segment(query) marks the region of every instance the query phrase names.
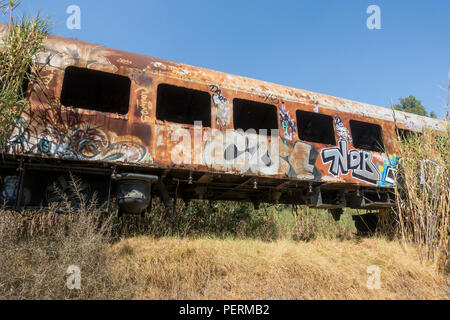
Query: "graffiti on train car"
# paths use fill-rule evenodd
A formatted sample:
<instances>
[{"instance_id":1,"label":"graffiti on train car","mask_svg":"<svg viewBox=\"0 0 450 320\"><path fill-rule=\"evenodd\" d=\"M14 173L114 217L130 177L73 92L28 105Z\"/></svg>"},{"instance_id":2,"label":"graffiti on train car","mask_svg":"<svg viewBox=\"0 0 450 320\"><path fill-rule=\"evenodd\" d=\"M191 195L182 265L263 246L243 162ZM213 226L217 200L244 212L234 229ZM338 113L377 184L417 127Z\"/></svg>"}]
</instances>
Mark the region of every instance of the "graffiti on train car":
<instances>
[{"instance_id":1,"label":"graffiti on train car","mask_svg":"<svg viewBox=\"0 0 450 320\"><path fill-rule=\"evenodd\" d=\"M296 179L311 179L320 180L321 174L315 166L319 153L313 146L298 140L292 144L279 135L279 130L271 130L271 135L267 136L265 132L250 129L246 131L229 129L221 130L202 127L200 121L194 125L193 131L189 129L180 127L169 129L164 126L156 126L157 153L162 157L169 153L171 163L179 165L204 165L214 170L244 174L279 175Z\"/></svg>"},{"instance_id":2,"label":"graffiti on train car","mask_svg":"<svg viewBox=\"0 0 450 320\"><path fill-rule=\"evenodd\" d=\"M379 171L381 174L381 178L378 184L381 187L393 187L395 182L395 175L399 162L399 157L395 154L391 155L389 155L388 158L383 161L383 163L377 163L377 167Z\"/></svg>"},{"instance_id":3,"label":"graffiti on train car","mask_svg":"<svg viewBox=\"0 0 450 320\"><path fill-rule=\"evenodd\" d=\"M339 138L339 140L344 140L350 143L351 144L352 143L352 139L350 134L348 130L345 126L340 118L336 113L334 116L334 120L335 124L336 132Z\"/></svg>"},{"instance_id":4,"label":"graffiti on train car","mask_svg":"<svg viewBox=\"0 0 450 320\"><path fill-rule=\"evenodd\" d=\"M377 168L372 161L372 153L365 150L355 150L357 149L348 150L348 143L345 139L338 142L339 147L326 148L321 151L322 160L324 164L331 162L329 169L329 172L334 176L339 176L340 174L347 175L350 171L353 177L372 184L377 184L381 177Z\"/></svg>"},{"instance_id":5,"label":"graffiti on train car","mask_svg":"<svg viewBox=\"0 0 450 320\"><path fill-rule=\"evenodd\" d=\"M312 180L321 180L321 174L315 166L315 164L319 154L317 150L312 146L302 141L298 140L292 145L285 140L281 139L283 143L280 144L280 173L290 178Z\"/></svg>"},{"instance_id":6,"label":"graffiti on train car","mask_svg":"<svg viewBox=\"0 0 450 320\"><path fill-rule=\"evenodd\" d=\"M6 201L11 201L16 199L18 191L19 179L20 178L16 175L12 176L8 176L4 177L3 182L3 189L1 195Z\"/></svg>"},{"instance_id":7,"label":"graffiti on train car","mask_svg":"<svg viewBox=\"0 0 450 320\"><path fill-rule=\"evenodd\" d=\"M240 130L227 130L224 132L217 130L210 130L209 138L204 139L206 142L203 148L202 164L217 169L221 169L230 170L242 173L250 173L266 175L275 175L280 174L290 178L307 179L320 179L320 174L314 165L318 156L318 152L310 145L301 141L297 141L292 145L278 135L278 130L272 130L271 135L269 137L264 133L257 134L256 130L250 129L246 131Z\"/></svg>"},{"instance_id":8,"label":"graffiti on train car","mask_svg":"<svg viewBox=\"0 0 450 320\"><path fill-rule=\"evenodd\" d=\"M389 155L389 159L383 159L384 157L365 150L349 149L349 145L352 144L352 139L348 129L343 123L339 116L335 113L334 118L336 132L339 138L338 147L326 148L321 151L322 162L325 164L330 163L329 169L329 173L336 177L350 173L352 177L368 183L375 184L382 187L394 187L394 175L399 158L395 155ZM382 158L380 161L374 159L373 157Z\"/></svg>"},{"instance_id":9,"label":"graffiti on train car","mask_svg":"<svg viewBox=\"0 0 450 320\"><path fill-rule=\"evenodd\" d=\"M100 46L96 47L86 46L80 46L75 42L61 41L54 38L48 38L45 44L45 49L36 55L36 63L62 70L69 66L76 66L105 71L115 73L118 69L115 65L111 64L107 57L107 56L111 54L111 50Z\"/></svg>"},{"instance_id":10,"label":"graffiti on train car","mask_svg":"<svg viewBox=\"0 0 450 320\"><path fill-rule=\"evenodd\" d=\"M151 111L153 107L152 100L151 101L152 88L143 86L136 89L136 115L143 123L149 122L152 120L151 115Z\"/></svg>"},{"instance_id":11,"label":"graffiti on train car","mask_svg":"<svg viewBox=\"0 0 450 320\"><path fill-rule=\"evenodd\" d=\"M284 133L284 138L292 142L293 136L296 132L296 128L295 121L290 115L284 104L283 103L282 107L279 112L280 116L280 121L282 129L283 135Z\"/></svg>"},{"instance_id":12,"label":"graffiti on train car","mask_svg":"<svg viewBox=\"0 0 450 320\"><path fill-rule=\"evenodd\" d=\"M223 168L227 170L232 170L244 173L248 172L259 173L265 175L273 175L278 173L279 162L278 153L278 130L272 130L272 135L270 142L266 135L261 134L257 134L255 130L250 129L245 132L242 130L225 130L224 132L217 130L210 130L210 138L206 140L203 150L203 164L210 167Z\"/></svg>"},{"instance_id":13,"label":"graffiti on train car","mask_svg":"<svg viewBox=\"0 0 450 320\"><path fill-rule=\"evenodd\" d=\"M140 70L133 68L131 70L130 76L131 80L137 85L142 86L147 86L151 85L152 81L151 77L149 77L146 73L147 70L146 69Z\"/></svg>"},{"instance_id":14,"label":"graffiti on train car","mask_svg":"<svg viewBox=\"0 0 450 320\"><path fill-rule=\"evenodd\" d=\"M275 95L271 93L263 93L265 94L259 97L266 103L277 104L281 103L280 102L280 99Z\"/></svg>"},{"instance_id":15,"label":"graffiti on train car","mask_svg":"<svg viewBox=\"0 0 450 320\"><path fill-rule=\"evenodd\" d=\"M79 127L72 126L66 131L51 125L27 120L21 116L17 121L14 129L7 142L7 152L14 154L27 154L42 155L51 157L81 160L93 160L112 161L129 162L133 163L140 162L151 162L151 158L146 148L137 142L129 141L122 141L101 129L87 125L83 125Z\"/></svg>"},{"instance_id":16,"label":"graffiti on train car","mask_svg":"<svg viewBox=\"0 0 450 320\"><path fill-rule=\"evenodd\" d=\"M225 128L230 122L230 104L227 98L222 94L222 90L216 85L212 84L210 87L210 92L212 92L212 98L214 107L213 118L215 115L216 122L219 126L219 128Z\"/></svg>"}]
</instances>

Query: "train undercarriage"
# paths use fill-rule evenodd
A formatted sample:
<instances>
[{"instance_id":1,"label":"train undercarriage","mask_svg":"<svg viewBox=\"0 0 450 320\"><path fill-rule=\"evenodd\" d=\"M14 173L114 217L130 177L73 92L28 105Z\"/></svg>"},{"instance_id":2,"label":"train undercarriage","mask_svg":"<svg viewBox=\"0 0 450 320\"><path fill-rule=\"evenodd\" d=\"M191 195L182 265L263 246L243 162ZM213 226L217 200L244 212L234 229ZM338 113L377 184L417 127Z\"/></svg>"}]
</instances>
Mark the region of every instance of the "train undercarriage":
<instances>
[{"instance_id":1,"label":"train undercarriage","mask_svg":"<svg viewBox=\"0 0 450 320\"><path fill-rule=\"evenodd\" d=\"M3 155L0 163L1 195L5 208L16 210L35 210L44 208L59 202L64 198L69 200L73 206L77 205L77 192L83 194L87 200L95 195L98 204L106 204L107 211L112 200L116 202L119 215L128 214L145 215L151 208L153 198L158 197L168 209L173 207L177 199L181 199L187 204L193 199L235 201L251 201L256 209L263 203L299 205L329 210L337 222L345 207L368 210L369 214L353 216L358 231L364 233L373 232L377 222L377 215L372 213L392 208L395 203L395 195L392 188L371 188L345 183L329 183L294 180L255 176L193 171L175 168L140 167L96 162L60 160L22 156L20 158ZM79 181L78 190L73 190L73 178Z\"/></svg>"}]
</instances>

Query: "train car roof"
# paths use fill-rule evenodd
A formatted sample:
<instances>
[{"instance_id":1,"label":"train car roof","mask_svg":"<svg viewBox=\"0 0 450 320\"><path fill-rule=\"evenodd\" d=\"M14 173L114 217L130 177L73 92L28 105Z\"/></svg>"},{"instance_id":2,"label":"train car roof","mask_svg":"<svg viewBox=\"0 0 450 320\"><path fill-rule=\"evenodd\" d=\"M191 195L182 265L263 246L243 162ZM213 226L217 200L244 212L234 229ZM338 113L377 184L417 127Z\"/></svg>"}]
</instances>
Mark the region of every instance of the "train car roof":
<instances>
[{"instance_id":1,"label":"train car roof","mask_svg":"<svg viewBox=\"0 0 450 320\"><path fill-rule=\"evenodd\" d=\"M78 59L83 58L87 59L93 51L97 57L103 58L103 66L109 62L111 65L108 71L113 71L121 66L140 70L169 77L200 83L213 84L223 88L249 93L261 96L273 96L282 100L318 106L319 110L323 108L335 110L342 112L358 114L367 117L390 121L394 121L394 115L392 109L309 91L249 78L241 76L175 62L143 55L122 51L83 41L49 35L44 43L46 50L57 51L69 56L76 54ZM447 129L447 121L395 110L395 121L403 125L406 129L421 132L424 128L428 128L443 131ZM8 25L0 24L0 39L4 37L8 29ZM66 66L71 65L71 59L67 59ZM101 68L102 63L98 63Z\"/></svg>"}]
</instances>

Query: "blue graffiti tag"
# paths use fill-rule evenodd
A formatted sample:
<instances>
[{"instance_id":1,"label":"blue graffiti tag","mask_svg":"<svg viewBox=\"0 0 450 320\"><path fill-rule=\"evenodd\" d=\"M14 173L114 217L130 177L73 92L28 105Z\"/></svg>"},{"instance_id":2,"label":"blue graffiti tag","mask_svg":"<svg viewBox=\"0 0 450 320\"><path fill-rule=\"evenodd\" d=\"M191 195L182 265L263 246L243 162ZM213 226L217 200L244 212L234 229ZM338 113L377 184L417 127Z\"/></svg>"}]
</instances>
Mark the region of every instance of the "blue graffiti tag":
<instances>
[{"instance_id":1,"label":"blue graffiti tag","mask_svg":"<svg viewBox=\"0 0 450 320\"><path fill-rule=\"evenodd\" d=\"M377 163L377 167L379 171L381 174L381 178L379 182L378 183L379 186L384 187L393 187L395 182L395 174L399 161L399 157L395 154L391 155L389 155L387 160L384 160L382 164L381 163Z\"/></svg>"}]
</instances>

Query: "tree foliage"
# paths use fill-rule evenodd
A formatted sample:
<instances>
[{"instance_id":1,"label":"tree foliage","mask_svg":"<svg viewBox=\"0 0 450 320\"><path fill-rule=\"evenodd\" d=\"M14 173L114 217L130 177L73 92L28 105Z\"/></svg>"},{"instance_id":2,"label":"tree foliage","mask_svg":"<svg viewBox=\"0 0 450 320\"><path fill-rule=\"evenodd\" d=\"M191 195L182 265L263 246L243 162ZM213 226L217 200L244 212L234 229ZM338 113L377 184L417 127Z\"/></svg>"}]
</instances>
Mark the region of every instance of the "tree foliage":
<instances>
[{"instance_id":1,"label":"tree foliage","mask_svg":"<svg viewBox=\"0 0 450 320\"><path fill-rule=\"evenodd\" d=\"M429 114L426 109L422 104L421 100L416 99L413 95L411 95L405 98L399 98L399 104L394 104L393 109L406 112L417 114L423 116L428 116L432 118L436 118L436 115L432 110Z\"/></svg>"}]
</instances>

